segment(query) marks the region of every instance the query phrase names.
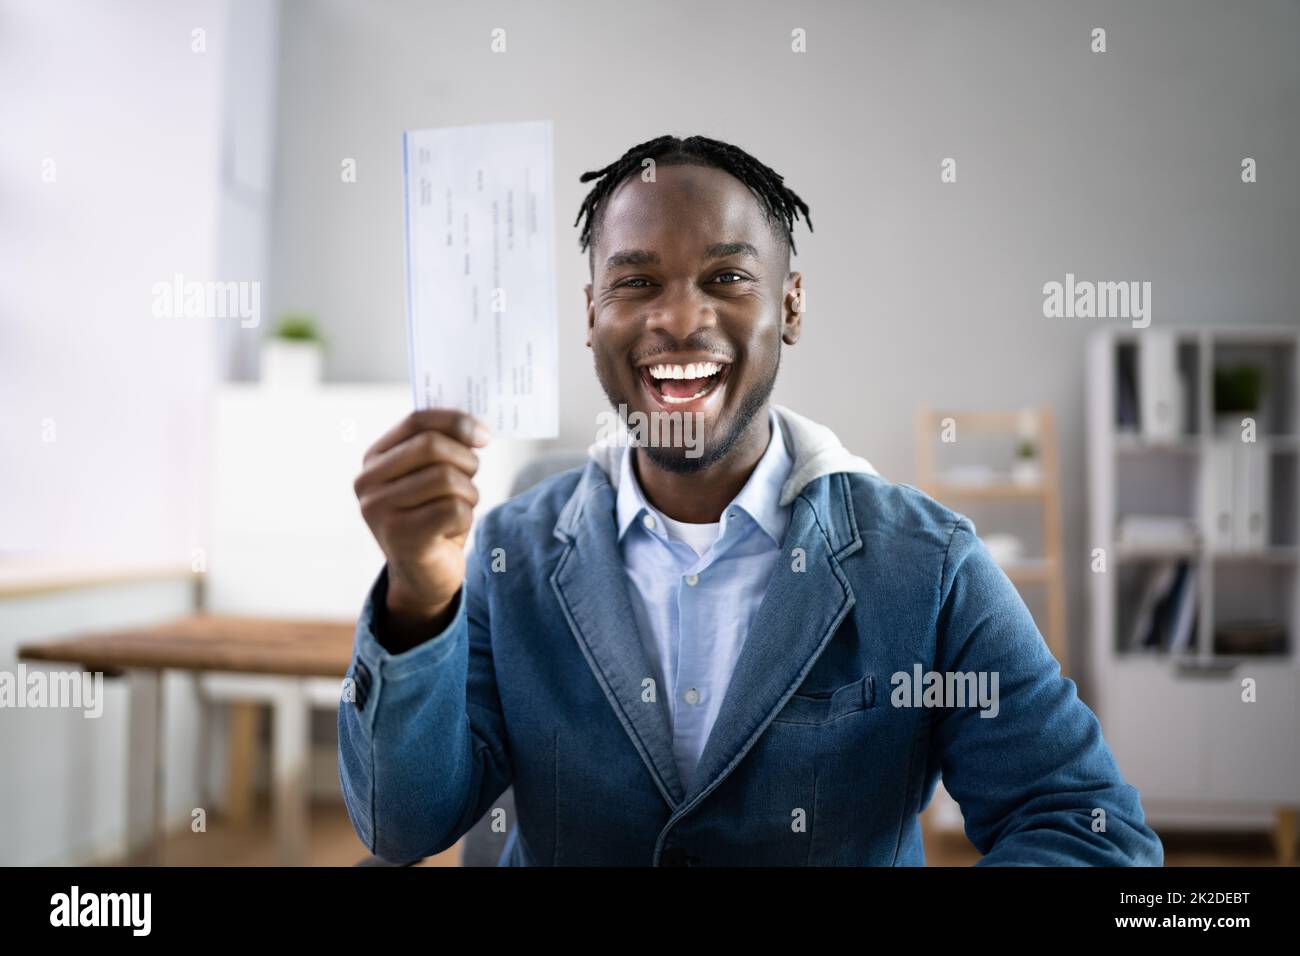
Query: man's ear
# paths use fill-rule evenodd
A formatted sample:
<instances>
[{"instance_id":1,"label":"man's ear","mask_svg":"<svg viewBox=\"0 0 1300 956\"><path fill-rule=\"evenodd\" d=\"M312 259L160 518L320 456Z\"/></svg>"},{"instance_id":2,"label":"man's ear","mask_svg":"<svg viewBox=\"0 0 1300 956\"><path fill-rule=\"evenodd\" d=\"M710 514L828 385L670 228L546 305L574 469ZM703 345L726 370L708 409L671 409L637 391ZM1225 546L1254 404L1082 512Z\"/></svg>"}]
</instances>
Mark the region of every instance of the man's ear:
<instances>
[{"instance_id":1,"label":"man's ear","mask_svg":"<svg viewBox=\"0 0 1300 956\"><path fill-rule=\"evenodd\" d=\"M801 322L806 303L801 272L791 272L784 283L783 293L784 297L783 306L782 341L788 345L796 345L801 333Z\"/></svg>"},{"instance_id":2,"label":"man's ear","mask_svg":"<svg viewBox=\"0 0 1300 956\"><path fill-rule=\"evenodd\" d=\"M587 333L586 341L587 347L592 348L592 335L594 324L594 302L592 293L593 287L590 282L584 286L584 291L586 299Z\"/></svg>"}]
</instances>

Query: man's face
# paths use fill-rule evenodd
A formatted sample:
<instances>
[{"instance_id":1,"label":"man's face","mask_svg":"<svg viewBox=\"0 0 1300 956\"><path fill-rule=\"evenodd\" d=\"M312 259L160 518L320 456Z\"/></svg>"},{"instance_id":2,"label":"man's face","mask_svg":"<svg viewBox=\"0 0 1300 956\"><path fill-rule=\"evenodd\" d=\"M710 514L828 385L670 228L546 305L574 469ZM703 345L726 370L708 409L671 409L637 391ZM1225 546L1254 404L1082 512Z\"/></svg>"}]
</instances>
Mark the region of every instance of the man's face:
<instances>
[{"instance_id":1,"label":"man's face","mask_svg":"<svg viewBox=\"0 0 1300 956\"><path fill-rule=\"evenodd\" d=\"M660 166L652 183L632 175L609 196L593 252L593 282L587 286L588 344L593 350L597 375L611 403L632 412L701 414L703 429L703 454L688 458L685 448L643 447L657 465L672 471L699 470L726 456L767 401L775 380L782 340L793 345L800 332L801 276L788 272L788 252L750 190L730 174L707 166Z\"/></svg>"}]
</instances>

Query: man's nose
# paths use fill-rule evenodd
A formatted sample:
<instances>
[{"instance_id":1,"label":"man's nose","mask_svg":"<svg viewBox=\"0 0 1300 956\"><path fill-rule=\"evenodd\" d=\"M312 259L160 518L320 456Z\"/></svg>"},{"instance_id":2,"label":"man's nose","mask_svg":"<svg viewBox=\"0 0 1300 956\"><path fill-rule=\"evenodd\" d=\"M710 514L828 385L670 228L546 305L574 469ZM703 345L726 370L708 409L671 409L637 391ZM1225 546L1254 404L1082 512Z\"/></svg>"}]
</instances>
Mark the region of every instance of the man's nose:
<instances>
[{"instance_id":1,"label":"man's nose","mask_svg":"<svg viewBox=\"0 0 1300 956\"><path fill-rule=\"evenodd\" d=\"M698 330L716 327L719 318L710 299L692 282L669 285L658 298L646 319L647 331L661 331L676 341L684 341Z\"/></svg>"}]
</instances>

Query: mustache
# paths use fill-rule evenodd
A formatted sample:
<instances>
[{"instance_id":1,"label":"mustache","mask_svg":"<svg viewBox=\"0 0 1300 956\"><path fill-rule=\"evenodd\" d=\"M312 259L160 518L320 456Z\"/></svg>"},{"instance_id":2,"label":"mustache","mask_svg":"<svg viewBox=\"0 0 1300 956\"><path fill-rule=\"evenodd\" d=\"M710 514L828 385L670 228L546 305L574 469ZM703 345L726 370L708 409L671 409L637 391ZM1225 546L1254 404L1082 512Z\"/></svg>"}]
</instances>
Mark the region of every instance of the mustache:
<instances>
[{"instance_id":1,"label":"mustache","mask_svg":"<svg viewBox=\"0 0 1300 956\"><path fill-rule=\"evenodd\" d=\"M658 356L682 352L696 351L719 356L725 356L727 364L734 364L734 350L721 342L712 342L703 337L699 338L692 336L680 344L670 339L661 339L653 345L632 354L631 359L632 364L639 365Z\"/></svg>"}]
</instances>

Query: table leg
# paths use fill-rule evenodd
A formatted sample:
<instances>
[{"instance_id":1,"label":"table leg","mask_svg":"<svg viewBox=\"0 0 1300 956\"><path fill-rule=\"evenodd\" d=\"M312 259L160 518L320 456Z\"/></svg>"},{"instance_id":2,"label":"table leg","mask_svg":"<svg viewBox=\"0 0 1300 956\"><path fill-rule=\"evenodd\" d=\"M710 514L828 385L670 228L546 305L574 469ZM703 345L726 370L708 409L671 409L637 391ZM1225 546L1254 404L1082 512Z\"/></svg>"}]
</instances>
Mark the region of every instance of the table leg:
<instances>
[{"instance_id":1,"label":"table leg","mask_svg":"<svg viewBox=\"0 0 1300 956\"><path fill-rule=\"evenodd\" d=\"M310 706L302 679L285 679L283 689L276 693L273 703L273 729L272 762L274 816L281 865L306 865L309 823L307 782L310 747Z\"/></svg>"},{"instance_id":2,"label":"table leg","mask_svg":"<svg viewBox=\"0 0 1300 956\"><path fill-rule=\"evenodd\" d=\"M157 865L160 861L161 822L163 811L162 734L162 673L157 670L133 670L126 673L128 696L127 817L127 852L135 859L147 865Z\"/></svg>"},{"instance_id":3,"label":"table leg","mask_svg":"<svg viewBox=\"0 0 1300 956\"><path fill-rule=\"evenodd\" d=\"M1295 807L1284 807L1276 809L1276 822L1274 836L1276 850L1278 857L1279 865L1285 867L1294 866L1296 861L1297 821L1300 815Z\"/></svg>"},{"instance_id":4,"label":"table leg","mask_svg":"<svg viewBox=\"0 0 1300 956\"><path fill-rule=\"evenodd\" d=\"M213 747L213 716L214 706L205 693L202 682L202 673L195 671L188 675L196 704L198 721L196 746L194 788L199 807L206 811L211 809L212 803L209 781Z\"/></svg>"},{"instance_id":5,"label":"table leg","mask_svg":"<svg viewBox=\"0 0 1300 956\"><path fill-rule=\"evenodd\" d=\"M249 824L253 815L254 793L254 772L257 755L258 738L257 733L261 704L255 701L234 701L229 706L229 759L227 795L227 817L232 825L243 827Z\"/></svg>"}]
</instances>

